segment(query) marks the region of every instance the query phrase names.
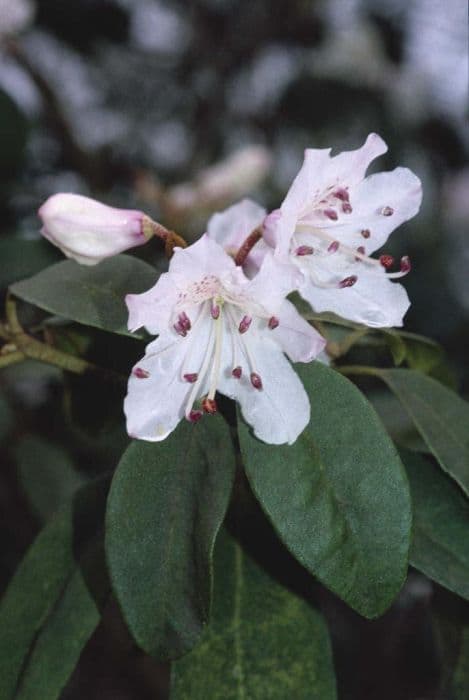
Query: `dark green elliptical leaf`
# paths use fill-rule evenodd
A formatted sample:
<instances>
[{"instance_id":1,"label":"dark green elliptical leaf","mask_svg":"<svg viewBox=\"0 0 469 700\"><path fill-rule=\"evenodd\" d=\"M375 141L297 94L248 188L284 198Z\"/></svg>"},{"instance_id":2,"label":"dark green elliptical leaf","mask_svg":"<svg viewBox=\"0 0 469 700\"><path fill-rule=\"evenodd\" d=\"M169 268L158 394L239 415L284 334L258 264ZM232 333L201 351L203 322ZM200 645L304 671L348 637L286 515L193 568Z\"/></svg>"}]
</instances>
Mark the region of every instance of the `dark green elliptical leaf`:
<instances>
[{"instance_id":1,"label":"dark green elliptical leaf","mask_svg":"<svg viewBox=\"0 0 469 700\"><path fill-rule=\"evenodd\" d=\"M64 261L43 270L31 278L14 284L10 288L14 295L53 314L96 328L124 335L130 335L127 329L128 312L125 303L125 294L145 292L156 283L158 273L152 266L132 256L119 255L103 261L94 266L83 266L72 260Z\"/></svg>"},{"instance_id":2,"label":"dark green elliptical leaf","mask_svg":"<svg viewBox=\"0 0 469 700\"><path fill-rule=\"evenodd\" d=\"M175 658L190 650L197 641L208 618L212 583L212 555L214 543L228 506L233 481L235 464L229 429L222 419L218 417L208 417L195 426L184 420L166 440L156 443L134 441L126 451L116 471L108 500L106 542L107 556L113 587L129 627L138 644L147 652L159 658Z\"/></svg>"},{"instance_id":3,"label":"dark green elliptical leaf","mask_svg":"<svg viewBox=\"0 0 469 700\"><path fill-rule=\"evenodd\" d=\"M99 543L96 538L102 523L107 485L103 480L86 486L77 494L73 502L61 510L39 535L27 553L10 584L0 605L0 697L5 700L57 700L75 666L82 650L100 620L98 607L108 591L103 570L104 557L99 555Z\"/></svg>"},{"instance_id":4,"label":"dark green elliptical leaf","mask_svg":"<svg viewBox=\"0 0 469 700\"><path fill-rule=\"evenodd\" d=\"M297 700L335 700L336 694L329 636L321 616L310 606L274 581L246 555L236 541L221 532L216 545L214 601L210 623L197 647L189 654L173 664L171 700L283 700L290 698Z\"/></svg>"},{"instance_id":5,"label":"dark green elliptical leaf","mask_svg":"<svg viewBox=\"0 0 469 700\"><path fill-rule=\"evenodd\" d=\"M406 574L411 522L410 500L407 481L399 456L369 402L353 384L333 370L319 363L295 367L311 400L311 421L293 446L276 446L264 444L253 437L246 425L240 422L239 431L242 453L248 478L255 494L283 542L301 564L352 607L366 617L376 617L386 610L400 589Z\"/></svg>"},{"instance_id":6,"label":"dark green elliptical leaf","mask_svg":"<svg viewBox=\"0 0 469 700\"><path fill-rule=\"evenodd\" d=\"M426 458L412 452L402 451L401 455L406 468L410 484L413 507L413 534L410 558L412 565L443 586L469 600L469 503L455 484Z\"/></svg>"},{"instance_id":7,"label":"dark green elliptical leaf","mask_svg":"<svg viewBox=\"0 0 469 700\"><path fill-rule=\"evenodd\" d=\"M469 404L452 391L433 379L416 371L400 369L376 371L377 376L384 380L390 389L395 394L414 423L421 436L441 466L469 496Z\"/></svg>"}]
</instances>

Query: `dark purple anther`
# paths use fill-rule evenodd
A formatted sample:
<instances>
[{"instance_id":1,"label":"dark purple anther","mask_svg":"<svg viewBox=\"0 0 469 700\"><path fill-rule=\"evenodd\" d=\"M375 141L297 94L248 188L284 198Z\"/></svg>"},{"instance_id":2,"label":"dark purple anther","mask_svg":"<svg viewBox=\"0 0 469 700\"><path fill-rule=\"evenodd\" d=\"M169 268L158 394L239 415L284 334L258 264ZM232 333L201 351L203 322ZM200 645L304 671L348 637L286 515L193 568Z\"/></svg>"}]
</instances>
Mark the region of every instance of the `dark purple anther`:
<instances>
[{"instance_id":1,"label":"dark purple anther","mask_svg":"<svg viewBox=\"0 0 469 700\"><path fill-rule=\"evenodd\" d=\"M401 258L400 263L400 268L401 272L406 273L408 273L411 269L411 262L409 256L405 256Z\"/></svg>"},{"instance_id":2,"label":"dark purple anther","mask_svg":"<svg viewBox=\"0 0 469 700\"><path fill-rule=\"evenodd\" d=\"M394 263L394 258L392 255L384 254L379 257L379 261L382 266L386 269L387 269L391 268Z\"/></svg>"},{"instance_id":3,"label":"dark purple anther","mask_svg":"<svg viewBox=\"0 0 469 700\"><path fill-rule=\"evenodd\" d=\"M262 381L260 375L254 372L250 373L250 378L252 386L258 390L260 390L263 388Z\"/></svg>"},{"instance_id":4,"label":"dark purple anther","mask_svg":"<svg viewBox=\"0 0 469 700\"><path fill-rule=\"evenodd\" d=\"M354 286L357 281L357 276L353 275L343 279L338 285L340 288L344 288Z\"/></svg>"},{"instance_id":5,"label":"dark purple anther","mask_svg":"<svg viewBox=\"0 0 469 700\"><path fill-rule=\"evenodd\" d=\"M388 217L394 214L394 210L393 208L389 206L386 206L382 208L381 213L384 216Z\"/></svg>"},{"instance_id":6,"label":"dark purple anther","mask_svg":"<svg viewBox=\"0 0 469 700\"><path fill-rule=\"evenodd\" d=\"M347 214L353 213L352 212L353 210L351 204L347 201L342 203L342 211Z\"/></svg>"},{"instance_id":7,"label":"dark purple anther","mask_svg":"<svg viewBox=\"0 0 469 700\"><path fill-rule=\"evenodd\" d=\"M174 330L180 335L183 337L186 337L187 335L187 330L184 329L184 328L179 321L173 325Z\"/></svg>"},{"instance_id":8,"label":"dark purple anther","mask_svg":"<svg viewBox=\"0 0 469 700\"><path fill-rule=\"evenodd\" d=\"M364 229L360 231L362 237L366 239L370 238L371 233L370 230L366 229Z\"/></svg>"},{"instance_id":9,"label":"dark purple anther","mask_svg":"<svg viewBox=\"0 0 469 700\"><path fill-rule=\"evenodd\" d=\"M190 383L194 383L196 382L198 378L198 374L196 373L187 373L183 375L183 377L186 381Z\"/></svg>"},{"instance_id":10,"label":"dark purple anther","mask_svg":"<svg viewBox=\"0 0 469 700\"><path fill-rule=\"evenodd\" d=\"M359 254L364 256L366 253L365 247L363 246L359 246L356 251ZM358 256L354 258L356 259L354 260L358 261L362 258Z\"/></svg>"},{"instance_id":11,"label":"dark purple anther","mask_svg":"<svg viewBox=\"0 0 469 700\"><path fill-rule=\"evenodd\" d=\"M333 193L333 196L339 199L343 202L348 202L349 198L349 194L347 190L345 188L339 187L341 188L337 188Z\"/></svg>"},{"instance_id":12,"label":"dark purple anther","mask_svg":"<svg viewBox=\"0 0 469 700\"><path fill-rule=\"evenodd\" d=\"M304 256L311 255L315 252L314 251L313 247L305 245L301 245L303 246L299 246L295 251L296 256Z\"/></svg>"},{"instance_id":13,"label":"dark purple anther","mask_svg":"<svg viewBox=\"0 0 469 700\"><path fill-rule=\"evenodd\" d=\"M329 219L333 221L335 221L338 219L338 215L336 211L332 209L325 209L324 211L323 209L323 214Z\"/></svg>"},{"instance_id":14,"label":"dark purple anther","mask_svg":"<svg viewBox=\"0 0 469 700\"><path fill-rule=\"evenodd\" d=\"M252 320L252 318L248 316L244 316L240 322L238 329L241 334L246 333L249 328L251 324Z\"/></svg>"},{"instance_id":15,"label":"dark purple anther","mask_svg":"<svg viewBox=\"0 0 469 700\"><path fill-rule=\"evenodd\" d=\"M205 397L202 402L202 407L204 412L212 415L216 413L218 409L217 408L216 400Z\"/></svg>"},{"instance_id":16,"label":"dark purple anther","mask_svg":"<svg viewBox=\"0 0 469 700\"><path fill-rule=\"evenodd\" d=\"M178 317L178 322L181 327L187 332L191 330L191 322L189 318L185 312L181 312Z\"/></svg>"},{"instance_id":17,"label":"dark purple anther","mask_svg":"<svg viewBox=\"0 0 469 700\"><path fill-rule=\"evenodd\" d=\"M273 330L279 326L279 319L274 316L273 316L269 319L268 324L268 328L271 330Z\"/></svg>"},{"instance_id":18,"label":"dark purple anther","mask_svg":"<svg viewBox=\"0 0 469 700\"><path fill-rule=\"evenodd\" d=\"M236 378L236 379L240 379L242 375L242 369L239 365L232 370L232 376Z\"/></svg>"},{"instance_id":19,"label":"dark purple anther","mask_svg":"<svg viewBox=\"0 0 469 700\"><path fill-rule=\"evenodd\" d=\"M214 320L218 319L220 315L220 306L212 303L211 308L211 315Z\"/></svg>"},{"instance_id":20,"label":"dark purple anther","mask_svg":"<svg viewBox=\"0 0 469 700\"><path fill-rule=\"evenodd\" d=\"M138 378L141 379L148 378L151 374L146 370L140 367L136 367L133 371L133 375Z\"/></svg>"},{"instance_id":21,"label":"dark purple anther","mask_svg":"<svg viewBox=\"0 0 469 700\"><path fill-rule=\"evenodd\" d=\"M338 250L340 245L339 241L333 241L328 247L328 249L327 249L329 253L334 253Z\"/></svg>"},{"instance_id":22,"label":"dark purple anther","mask_svg":"<svg viewBox=\"0 0 469 700\"><path fill-rule=\"evenodd\" d=\"M199 421L202 417L203 416L203 412L199 410L191 410L187 418L190 422L195 423Z\"/></svg>"}]
</instances>

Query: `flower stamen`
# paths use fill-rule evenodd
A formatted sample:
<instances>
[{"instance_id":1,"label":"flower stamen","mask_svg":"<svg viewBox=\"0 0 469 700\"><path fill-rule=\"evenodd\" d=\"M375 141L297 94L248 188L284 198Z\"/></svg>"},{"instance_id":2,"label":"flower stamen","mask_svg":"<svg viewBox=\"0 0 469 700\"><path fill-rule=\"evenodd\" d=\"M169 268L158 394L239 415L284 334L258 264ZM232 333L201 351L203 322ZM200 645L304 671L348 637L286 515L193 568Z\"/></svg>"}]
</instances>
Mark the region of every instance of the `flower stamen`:
<instances>
[{"instance_id":1,"label":"flower stamen","mask_svg":"<svg viewBox=\"0 0 469 700\"><path fill-rule=\"evenodd\" d=\"M239 324L238 329L239 333L242 334L246 333L251 325L252 319L250 316L244 315Z\"/></svg>"}]
</instances>

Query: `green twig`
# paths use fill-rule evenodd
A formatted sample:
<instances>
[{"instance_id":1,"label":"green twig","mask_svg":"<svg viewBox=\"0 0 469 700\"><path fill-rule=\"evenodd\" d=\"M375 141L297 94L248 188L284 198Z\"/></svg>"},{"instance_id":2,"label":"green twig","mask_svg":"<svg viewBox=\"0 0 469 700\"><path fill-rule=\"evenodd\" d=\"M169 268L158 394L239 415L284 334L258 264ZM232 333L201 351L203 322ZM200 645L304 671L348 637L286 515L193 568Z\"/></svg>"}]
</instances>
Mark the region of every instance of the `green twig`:
<instances>
[{"instance_id":1,"label":"green twig","mask_svg":"<svg viewBox=\"0 0 469 700\"><path fill-rule=\"evenodd\" d=\"M0 354L0 368L1 368L23 361L25 358L24 354L20 351L16 350L4 354Z\"/></svg>"},{"instance_id":2,"label":"green twig","mask_svg":"<svg viewBox=\"0 0 469 700\"><path fill-rule=\"evenodd\" d=\"M11 344L11 351L4 352L8 346L3 347L4 354L0 356L0 368L23 360L27 358L37 360L76 374L95 373L113 381L124 382L126 378L115 371L99 367L79 357L61 351L28 335L23 329L18 319L15 301L9 296L6 301L6 309L7 325L3 327L5 337Z\"/></svg>"},{"instance_id":3,"label":"green twig","mask_svg":"<svg viewBox=\"0 0 469 700\"><path fill-rule=\"evenodd\" d=\"M363 375L379 377L382 370L378 368L368 366L356 365L346 365L342 366L335 367L336 370L345 375Z\"/></svg>"}]
</instances>

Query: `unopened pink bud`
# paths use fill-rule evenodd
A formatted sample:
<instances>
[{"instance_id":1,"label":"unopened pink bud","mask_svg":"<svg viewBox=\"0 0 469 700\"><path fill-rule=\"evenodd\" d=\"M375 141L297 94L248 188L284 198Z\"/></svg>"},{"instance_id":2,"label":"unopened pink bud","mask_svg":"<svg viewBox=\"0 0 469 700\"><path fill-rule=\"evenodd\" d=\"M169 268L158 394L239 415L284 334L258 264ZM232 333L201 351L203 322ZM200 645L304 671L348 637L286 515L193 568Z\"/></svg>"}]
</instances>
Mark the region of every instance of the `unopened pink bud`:
<instances>
[{"instance_id":1,"label":"unopened pink bud","mask_svg":"<svg viewBox=\"0 0 469 700\"><path fill-rule=\"evenodd\" d=\"M65 255L85 265L93 265L108 257L115 255L130 248L142 245L152 236L151 221L142 211L113 208L87 197L69 193L60 193L50 197L41 207L38 212L43 224L42 233L48 240L61 249Z\"/></svg>"}]
</instances>

